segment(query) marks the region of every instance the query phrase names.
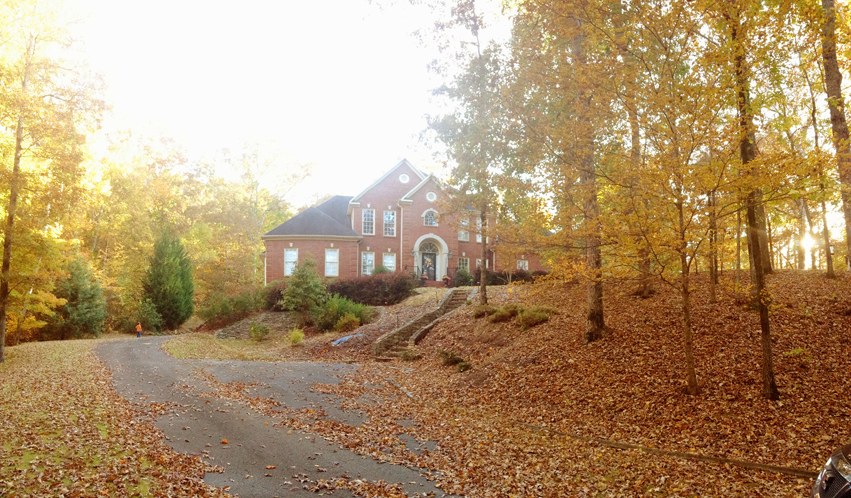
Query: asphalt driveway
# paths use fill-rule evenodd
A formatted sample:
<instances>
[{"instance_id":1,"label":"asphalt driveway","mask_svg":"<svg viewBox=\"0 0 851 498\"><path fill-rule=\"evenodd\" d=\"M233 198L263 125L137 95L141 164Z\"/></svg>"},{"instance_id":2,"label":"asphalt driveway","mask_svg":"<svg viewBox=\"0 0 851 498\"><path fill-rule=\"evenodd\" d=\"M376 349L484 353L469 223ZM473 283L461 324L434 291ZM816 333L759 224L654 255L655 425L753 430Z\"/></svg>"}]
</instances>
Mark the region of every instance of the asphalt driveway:
<instances>
[{"instance_id":1,"label":"asphalt driveway","mask_svg":"<svg viewBox=\"0 0 851 498\"><path fill-rule=\"evenodd\" d=\"M207 473L205 481L217 487L231 486L229 492L243 497L316 496L305 489L299 479L319 480L345 476L370 480L403 483L409 495L432 493L440 497L444 494L417 470L365 458L333 444L320 437L273 426L276 420L234 401L198 396L202 393L215 391L206 378L224 383L233 382L260 383L253 395L274 399L284 408L325 410L326 418L357 426L364 422L358 414L341 410L336 400L324 394L310 392L310 387L316 383L338 383L339 376L357 369L356 365L317 363L277 363L205 360L177 360L164 353L160 346L168 337L146 337L104 342L97 347L96 353L113 374L114 388L126 399L146 405L153 402L170 404L174 409L158 417L155 425L165 433L169 445L177 451L200 456L209 463L225 469L223 473ZM338 490L333 493L338 496L353 496L348 491Z\"/></svg>"}]
</instances>

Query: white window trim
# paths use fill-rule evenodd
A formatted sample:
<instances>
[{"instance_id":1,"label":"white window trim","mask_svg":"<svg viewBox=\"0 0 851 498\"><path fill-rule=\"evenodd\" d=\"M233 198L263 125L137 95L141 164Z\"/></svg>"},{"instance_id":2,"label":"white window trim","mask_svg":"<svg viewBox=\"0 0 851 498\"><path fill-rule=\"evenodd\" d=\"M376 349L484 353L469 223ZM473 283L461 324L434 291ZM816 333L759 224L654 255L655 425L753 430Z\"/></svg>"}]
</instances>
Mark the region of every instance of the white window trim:
<instances>
[{"instance_id":1,"label":"white window trim","mask_svg":"<svg viewBox=\"0 0 851 498\"><path fill-rule=\"evenodd\" d=\"M284 248L284 276L291 276L294 270L298 263L298 248ZM291 262L293 263L292 269L288 272L287 259L287 252L295 252L296 258L295 256L295 261Z\"/></svg>"},{"instance_id":2,"label":"white window trim","mask_svg":"<svg viewBox=\"0 0 851 498\"><path fill-rule=\"evenodd\" d=\"M397 267L396 254L394 253L383 253L382 256L382 266L383 266L387 269L392 272L395 272ZM386 265L386 259L388 256L392 256L393 262L393 266L391 267Z\"/></svg>"},{"instance_id":3,"label":"white window trim","mask_svg":"<svg viewBox=\"0 0 851 498\"><path fill-rule=\"evenodd\" d=\"M468 272L470 271L469 266L469 258L465 257L462 257L458 259L458 269L464 269ZM464 262L464 264L461 263Z\"/></svg>"},{"instance_id":4,"label":"white window trim","mask_svg":"<svg viewBox=\"0 0 851 498\"><path fill-rule=\"evenodd\" d=\"M462 227L458 232L458 240L460 241L469 242L469 218L462 218L460 221L460 226Z\"/></svg>"},{"instance_id":5,"label":"white window trim","mask_svg":"<svg viewBox=\"0 0 851 498\"><path fill-rule=\"evenodd\" d=\"M329 276L338 277L339 275L339 249L333 248L325 248L325 268L324 272L325 276ZM329 265L328 256L329 252L336 253L336 261L331 262L336 265L336 270L333 274L328 272L328 263Z\"/></svg>"},{"instance_id":6,"label":"white window trim","mask_svg":"<svg viewBox=\"0 0 851 498\"><path fill-rule=\"evenodd\" d=\"M423 220L424 226L430 226L437 227L438 223L437 219L439 214L435 209L431 209L431 208L424 211L421 216L422 216ZM435 222L433 225L426 224L426 215L429 213L433 213Z\"/></svg>"},{"instance_id":7,"label":"white window trim","mask_svg":"<svg viewBox=\"0 0 851 498\"><path fill-rule=\"evenodd\" d=\"M482 240L482 232L481 234L482 226L482 222L480 218L479 217L476 221L476 227L478 231L476 235L476 242L481 244Z\"/></svg>"},{"instance_id":8,"label":"white window trim","mask_svg":"<svg viewBox=\"0 0 851 498\"><path fill-rule=\"evenodd\" d=\"M528 260L517 260L517 269L520 270L528 271Z\"/></svg>"},{"instance_id":9,"label":"white window trim","mask_svg":"<svg viewBox=\"0 0 851 498\"><path fill-rule=\"evenodd\" d=\"M362 235L375 235L375 209L362 209ZM366 223L365 216L368 211L372 213L372 229L369 233L365 229Z\"/></svg>"},{"instance_id":10,"label":"white window trim","mask_svg":"<svg viewBox=\"0 0 851 498\"><path fill-rule=\"evenodd\" d=\"M383 234L386 237L396 237L396 219L397 221L396 211L391 211L387 210L389 211L384 211ZM388 235L387 231L388 225L386 222L386 215L389 213L393 213L393 224L389 226L392 227L393 233Z\"/></svg>"},{"instance_id":11,"label":"white window trim","mask_svg":"<svg viewBox=\"0 0 851 498\"><path fill-rule=\"evenodd\" d=\"M374 252L362 252L361 255L361 274L364 275L371 275L373 270L374 270L375 264ZM364 265L364 256L367 255L371 255L372 257L372 265L368 273L366 272L366 268Z\"/></svg>"}]
</instances>

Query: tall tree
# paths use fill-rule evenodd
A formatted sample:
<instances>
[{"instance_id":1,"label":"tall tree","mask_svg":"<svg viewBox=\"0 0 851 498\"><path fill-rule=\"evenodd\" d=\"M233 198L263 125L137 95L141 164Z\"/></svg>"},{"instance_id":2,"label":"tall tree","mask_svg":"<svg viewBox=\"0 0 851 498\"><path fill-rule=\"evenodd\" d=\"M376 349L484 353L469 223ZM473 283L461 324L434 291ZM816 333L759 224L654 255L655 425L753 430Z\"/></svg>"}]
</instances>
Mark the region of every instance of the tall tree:
<instances>
[{"instance_id":1,"label":"tall tree","mask_svg":"<svg viewBox=\"0 0 851 498\"><path fill-rule=\"evenodd\" d=\"M480 304L487 304L487 265L489 249L488 220L498 195L496 188L495 174L501 159L501 117L499 112L500 72L499 52L497 47L484 48L480 35L483 25L482 17L476 10L475 0L462 0L454 7L449 25L463 29L470 41L463 44L472 46L475 50L471 54L462 49L458 57L464 61L462 71L450 85L446 85L437 91L457 103L461 111L429 120L429 127L436 132L439 139L447 145L447 152L454 163L451 183L458 188L460 195L456 198L458 212L472 206L478 219L476 223L480 244L480 258L482 262L478 269L480 279L478 296Z\"/></svg>"},{"instance_id":2,"label":"tall tree","mask_svg":"<svg viewBox=\"0 0 851 498\"><path fill-rule=\"evenodd\" d=\"M96 121L103 104L92 96L97 93L97 86L77 61L68 57L72 40L64 26L57 21L61 17L53 4L30 1L22 2L2 5L2 19L15 19L7 25L7 37L1 48L3 69L0 73L2 80L2 101L7 107L0 116L3 130L10 132L10 136L3 136L3 141L9 145L10 154L4 154L4 161L9 171L9 191L4 230L3 254L0 266L0 362L5 361L5 338L12 272L12 258L15 242L15 228L21 196L28 192L27 185L34 163L46 167L39 174L56 175L60 182L77 177L84 139L80 129Z\"/></svg>"},{"instance_id":3,"label":"tall tree","mask_svg":"<svg viewBox=\"0 0 851 498\"><path fill-rule=\"evenodd\" d=\"M756 161L756 149L753 137L754 133L753 119L749 96L749 84L750 72L747 60L745 24L742 19L743 9L740 5L732 5L726 15L729 26L729 31L735 74L735 83L736 105L738 117L740 158L743 167L747 167ZM755 276L755 288L761 325L763 396L769 399L779 399L779 393L774 376L768 304L770 299L765 283L765 272L763 254L764 248L759 242L758 234L759 228L757 204L761 198L756 188L751 188L746 196L749 251L752 255L753 272Z\"/></svg>"},{"instance_id":4,"label":"tall tree","mask_svg":"<svg viewBox=\"0 0 851 498\"><path fill-rule=\"evenodd\" d=\"M844 98L842 94L842 74L839 68L837 57L836 38L836 8L834 0L822 0L823 15L822 34L822 49L824 68L825 86L828 102L833 139L842 191L841 195L846 231L846 268L851 272L851 146L845 112ZM824 249L829 252L829 247Z\"/></svg>"},{"instance_id":5,"label":"tall tree","mask_svg":"<svg viewBox=\"0 0 851 498\"><path fill-rule=\"evenodd\" d=\"M194 292L191 263L180 240L164 231L154 247L154 253L150 260L150 266L143 281L144 295L146 299L150 299L162 319L164 327L169 330L176 330L194 313L194 306L193 302Z\"/></svg>"},{"instance_id":6,"label":"tall tree","mask_svg":"<svg viewBox=\"0 0 851 498\"><path fill-rule=\"evenodd\" d=\"M58 338L63 340L70 337L79 337L84 334L90 334L100 337L106 317L105 302L103 292L98 282L94 279L86 261L80 258L69 261L67 268L69 277L57 283L56 296L65 300L65 304L60 306L51 326Z\"/></svg>"}]
</instances>

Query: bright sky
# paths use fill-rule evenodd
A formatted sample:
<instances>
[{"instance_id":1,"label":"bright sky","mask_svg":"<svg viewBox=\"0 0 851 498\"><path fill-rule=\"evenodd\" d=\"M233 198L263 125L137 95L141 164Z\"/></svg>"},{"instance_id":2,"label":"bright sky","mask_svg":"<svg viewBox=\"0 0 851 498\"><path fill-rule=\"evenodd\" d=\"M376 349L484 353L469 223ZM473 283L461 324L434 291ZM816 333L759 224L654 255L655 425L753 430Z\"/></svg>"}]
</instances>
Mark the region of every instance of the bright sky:
<instances>
[{"instance_id":1,"label":"bright sky","mask_svg":"<svg viewBox=\"0 0 851 498\"><path fill-rule=\"evenodd\" d=\"M430 101L430 91L441 83L425 67L437 53L421 46L411 33L430 25L428 8L400 0L380 8L366 0L321 0L299 1L244 0L240 2L185 0L77 0L84 13L83 31L91 65L105 77L114 114L105 123L105 128L130 128L144 132L159 131L185 144L191 158L209 155L226 146L237 150L246 140L275 141L295 162L316 164L313 176L290 201L296 204L322 193L355 195L404 157L426 171L438 167L426 145L420 145L418 135L426 127L425 113L440 113Z\"/></svg>"}]
</instances>

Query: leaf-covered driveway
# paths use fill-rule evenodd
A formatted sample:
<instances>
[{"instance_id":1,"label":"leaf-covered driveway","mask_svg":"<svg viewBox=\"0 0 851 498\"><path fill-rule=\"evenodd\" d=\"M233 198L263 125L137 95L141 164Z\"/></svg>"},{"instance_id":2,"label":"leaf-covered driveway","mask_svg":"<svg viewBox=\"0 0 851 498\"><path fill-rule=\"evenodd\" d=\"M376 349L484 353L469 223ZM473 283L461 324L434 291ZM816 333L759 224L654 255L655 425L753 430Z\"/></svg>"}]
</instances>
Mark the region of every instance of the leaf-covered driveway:
<instances>
[{"instance_id":1,"label":"leaf-covered driveway","mask_svg":"<svg viewBox=\"0 0 851 498\"><path fill-rule=\"evenodd\" d=\"M431 491L442 495L419 472L405 467L381 463L355 454L320 437L276 426L276 420L260 412L301 410L312 411L338 423L359 426L362 422L360 415L339 409L337 399L326 394L310 392L314 383L336 384L338 375L352 372L357 366L322 363L272 363L204 360L177 360L164 353L160 347L165 338L144 338L136 340L112 341L98 345L96 353L113 374L114 385L119 394L157 413L156 426L164 432L170 445L179 452L199 456L206 462L221 468L222 473L208 473L205 478L206 483L221 487L229 486L228 492L242 496L307 496L320 480L344 479L350 481L402 483L410 496ZM348 492L341 490L334 494L345 496Z\"/></svg>"}]
</instances>

